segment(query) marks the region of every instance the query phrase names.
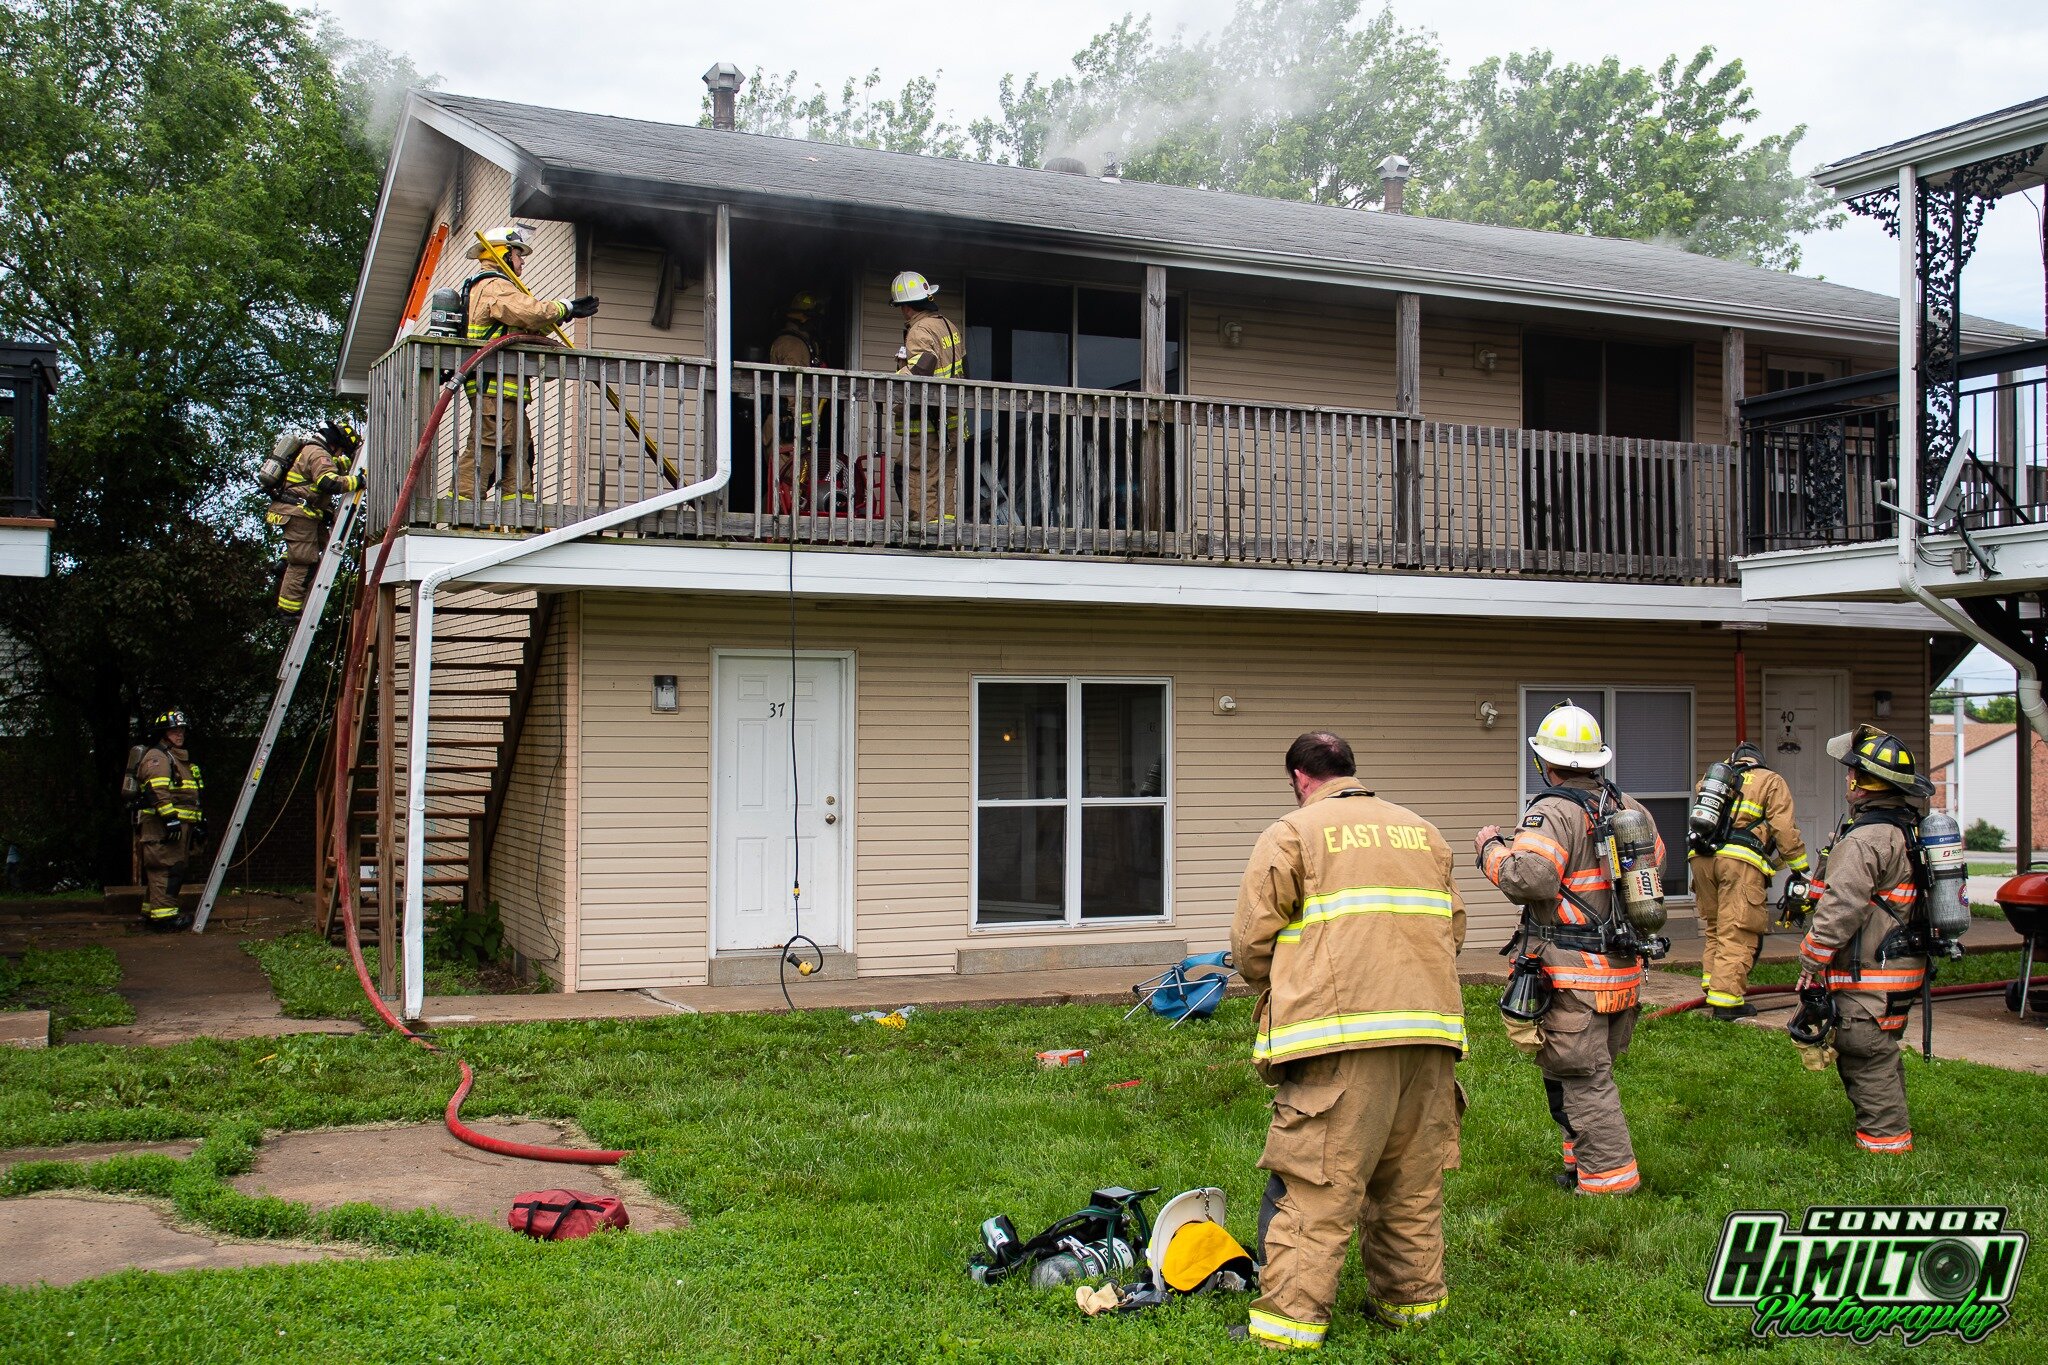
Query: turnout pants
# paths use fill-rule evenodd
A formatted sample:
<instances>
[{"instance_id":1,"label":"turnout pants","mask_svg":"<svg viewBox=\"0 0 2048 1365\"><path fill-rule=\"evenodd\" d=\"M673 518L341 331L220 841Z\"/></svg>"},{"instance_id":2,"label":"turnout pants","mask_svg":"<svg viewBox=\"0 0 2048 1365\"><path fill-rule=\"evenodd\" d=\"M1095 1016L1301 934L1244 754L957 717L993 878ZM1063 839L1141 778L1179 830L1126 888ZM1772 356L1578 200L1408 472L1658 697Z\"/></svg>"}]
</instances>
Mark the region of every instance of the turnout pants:
<instances>
[{"instance_id":1,"label":"turnout pants","mask_svg":"<svg viewBox=\"0 0 2048 1365\"><path fill-rule=\"evenodd\" d=\"M1736 858L1715 856L1691 859L1690 867L1705 944L1702 968L1702 986L1710 1006L1731 1008L1743 1004L1749 975L1757 959L1770 922L1766 903L1767 879L1759 869Z\"/></svg>"},{"instance_id":2,"label":"turnout pants","mask_svg":"<svg viewBox=\"0 0 2048 1365\"><path fill-rule=\"evenodd\" d=\"M459 499L479 500L494 490L501 499L533 498L535 447L524 404L516 395L497 396L480 393L472 398L472 429L459 444L450 496Z\"/></svg>"},{"instance_id":3,"label":"turnout pants","mask_svg":"<svg viewBox=\"0 0 2048 1365\"><path fill-rule=\"evenodd\" d=\"M1336 1302L1339 1277L1354 1234L1359 1238L1374 1313L1393 1323L1416 1322L1441 1308L1447 1299L1442 1228L1442 1172L1458 1164L1458 1104L1453 1069L1458 1053L1445 1046L1416 1044L1345 1051L1290 1063L1274 1095L1272 1122L1259 1166L1271 1173L1260 1229L1261 1293L1250 1309L1250 1333L1260 1340L1295 1347L1320 1347Z\"/></svg>"},{"instance_id":4,"label":"turnout pants","mask_svg":"<svg viewBox=\"0 0 2048 1365\"><path fill-rule=\"evenodd\" d=\"M1559 1125L1565 1166L1576 1173L1579 1194L1625 1194L1640 1186L1639 1173L1613 1073L1613 1060L1626 1050L1640 1012L1636 1005L1607 1015L1594 1012L1591 993L1560 989L1540 1021L1545 1039L1536 1059L1543 1074L1552 1115Z\"/></svg>"},{"instance_id":5,"label":"turnout pants","mask_svg":"<svg viewBox=\"0 0 2048 1365\"><path fill-rule=\"evenodd\" d=\"M181 914L180 892L189 867L189 830L182 830L169 838L141 840L140 850L145 886L142 908L143 917L153 923L174 922Z\"/></svg>"},{"instance_id":6,"label":"turnout pants","mask_svg":"<svg viewBox=\"0 0 2048 1365\"><path fill-rule=\"evenodd\" d=\"M1833 997L1839 1014L1834 1038L1837 1070L1854 1111L1857 1145L1873 1152L1903 1152L1912 1150L1901 1043L1907 1012L1900 1011L1896 1028L1887 1030L1878 1023L1884 998L1842 991Z\"/></svg>"},{"instance_id":7,"label":"turnout pants","mask_svg":"<svg viewBox=\"0 0 2048 1365\"><path fill-rule=\"evenodd\" d=\"M285 562L278 589L277 606L282 611L296 613L301 611L321 558L328 524L322 518L294 514L280 519L285 545Z\"/></svg>"},{"instance_id":8,"label":"turnout pants","mask_svg":"<svg viewBox=\"0 0 2048 1365\"><path fill-rule=\"evenodd\" d=\"M934 410L920 426L895 433L896 449L900 454L907 522L933 524L955 520L962 498L957 447L959 432L938 421Z\"/></svg>"}]
</instances>

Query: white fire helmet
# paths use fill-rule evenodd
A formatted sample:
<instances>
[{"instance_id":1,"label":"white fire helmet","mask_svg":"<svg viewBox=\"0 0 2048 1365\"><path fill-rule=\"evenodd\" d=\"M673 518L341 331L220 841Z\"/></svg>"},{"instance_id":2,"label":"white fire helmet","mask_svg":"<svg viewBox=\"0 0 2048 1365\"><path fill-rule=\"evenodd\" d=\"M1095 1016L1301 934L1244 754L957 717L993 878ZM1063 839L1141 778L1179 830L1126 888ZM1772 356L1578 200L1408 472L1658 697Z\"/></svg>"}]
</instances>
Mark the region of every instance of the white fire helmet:
<instances>
[{"instance_id":1,"label":"white fire helmet","mask_svg":"<svg viewBox=\"0 0 2048 1365\"><path fill-rule=\"evenodd\" d=\"M1574 770L1594 770L1606 767L1612 759L1612 750L1604 744L1599 722L1591 713L1567 700L1551 709L1527 743L1541 761L1556 767Z\"/></svg>"},{"instance_id":2,"label":"white fire helmet","mask_svg":"<svg viewBox=\"0 0 2048 1365\"><path fill-rule=\"evenodd\" d=\"M892 303L899 305L921 301L931 298L939 292L938 287L929 282L922 274L914 271L904 271L897 274L891 282Z\"/></svg>"}]
</instances>

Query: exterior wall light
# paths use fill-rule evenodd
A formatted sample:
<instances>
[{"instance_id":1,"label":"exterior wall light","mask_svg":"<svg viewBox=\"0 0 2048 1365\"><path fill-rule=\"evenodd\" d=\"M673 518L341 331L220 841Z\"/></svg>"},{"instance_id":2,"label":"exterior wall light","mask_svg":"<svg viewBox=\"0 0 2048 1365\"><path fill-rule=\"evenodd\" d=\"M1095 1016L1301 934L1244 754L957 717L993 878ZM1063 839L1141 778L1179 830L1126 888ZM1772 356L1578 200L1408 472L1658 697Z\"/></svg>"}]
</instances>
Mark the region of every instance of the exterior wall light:
<instances>
[{"instance_id":1,"label":"exterior wall light","mask_svg":"<svg viewBox=\"0 0 2048 1365\"><path fill-rule=\"evenodd\" d=\"M1876 690L1874 694L1874 708L1875 716L1880 719L1885 719L1891 717L1893 696L1892 692L1885 690Z\"/></svg>"},{"instance_id":2,"label":"exterior wall light","mask_svg":"<svg viewBox=\"0 0 2048 1365\"><path fill-rule=\"evenodd\" d=\"M1478 705L1476 712L1476 717L1485 729L1492 730L1496 725L1500 715L1498 707L1490 701L1481 701Z\"/></svg>"},{"instance_id":3,"label":"exterior wall light","mask_svg":"<svg viewBox=\"0 0 2048 1365\"><path fill-rule=\"evenodd\" d=\"M1474 363L1476 368L1490 375L1496 371L1499 361L1498 351L1490 347L1480 346L1475 349Z\"/></svg>"},{"instance_id":4,"label":"exterior wall light","mask_svg":"<svg viewBox=\"0 0 2048 1365\"><path fill-rule=\"evenodd\" d=\"M651 710L656 713L676 713L679 709L679 694L677 677L673 675L655 675L652 680L652 697Z\"/></svg>"},{"instance_id":5,"label":"exterior wall light","mask_svg":"<svg viewBox=\"0 0 2048 1365\"><path fill-rule=\"evenodd\" d=\"M1239 319L1225 317L1219 319L1218 330L1224 345L1229 348L1240 348L1243 344L1243 324Z\"/></svg>"}]
</instances>

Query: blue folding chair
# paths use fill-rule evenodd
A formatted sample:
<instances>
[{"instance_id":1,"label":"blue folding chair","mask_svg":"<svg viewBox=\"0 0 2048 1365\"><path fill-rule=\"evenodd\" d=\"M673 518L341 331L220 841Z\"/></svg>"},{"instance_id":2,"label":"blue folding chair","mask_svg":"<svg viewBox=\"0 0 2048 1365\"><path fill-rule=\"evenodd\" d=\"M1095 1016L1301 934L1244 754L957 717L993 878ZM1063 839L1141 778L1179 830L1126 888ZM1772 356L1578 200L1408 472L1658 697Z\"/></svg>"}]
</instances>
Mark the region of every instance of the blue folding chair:
<instances>
[{"instance_id":1,"label":"blue folding chair","mask_svg":"<svg viewBox=\"0 0 2048 1365\"><path fill-rule=\"evenodd\" d=\"M1237 973L1227 950L1189 956L1158 975L1132 986L1139 1002L1124 1016L1125 1020L1148 1006L1155 1013L1171 1020L1170 1027L1177 1027L1189 1018L1209 1018L1224 998L1230 981Z\"/></svg>"}]
</instances>

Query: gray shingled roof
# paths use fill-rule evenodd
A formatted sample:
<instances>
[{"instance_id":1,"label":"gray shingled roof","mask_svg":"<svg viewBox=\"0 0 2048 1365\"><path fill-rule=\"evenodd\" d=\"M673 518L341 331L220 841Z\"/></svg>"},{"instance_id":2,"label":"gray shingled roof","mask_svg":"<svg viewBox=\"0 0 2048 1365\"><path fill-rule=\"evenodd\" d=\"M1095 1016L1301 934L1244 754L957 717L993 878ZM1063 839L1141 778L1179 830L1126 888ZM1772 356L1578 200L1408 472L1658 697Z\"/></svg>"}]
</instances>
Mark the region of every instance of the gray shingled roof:
<instances>
[{"instance_id":1,"label":"gray shingled roof","mask_svg":"<svg viewBox=\"0 0 2048 1365\"><path fill-rule=\"evenodd\" d=\"M900 216L910 206L932 218L1116 245L1157 260L1261 271L1282 270L1415 288L1419 292L1538 302L1806 332L1878 336L1896 327L1897 303L1887 296L1648 243L1359 211L1130 181L1108 183L1089 177L558 110L434 92L422 98L512 145L529 163L544 193L583 198L611 183L633 182L638 191L689 203L724 197ZM1972 318L1979 345L2025 339L2025 330Z\"/></svg>"}]
</instances>

